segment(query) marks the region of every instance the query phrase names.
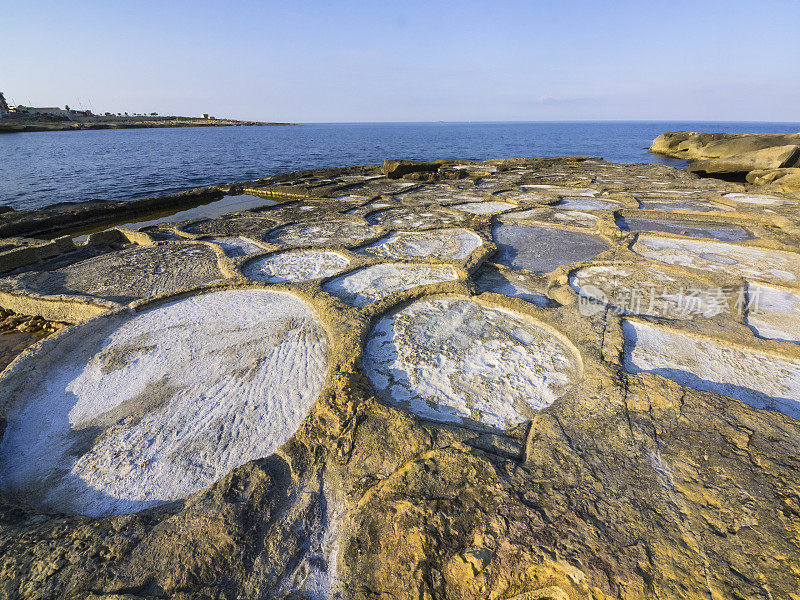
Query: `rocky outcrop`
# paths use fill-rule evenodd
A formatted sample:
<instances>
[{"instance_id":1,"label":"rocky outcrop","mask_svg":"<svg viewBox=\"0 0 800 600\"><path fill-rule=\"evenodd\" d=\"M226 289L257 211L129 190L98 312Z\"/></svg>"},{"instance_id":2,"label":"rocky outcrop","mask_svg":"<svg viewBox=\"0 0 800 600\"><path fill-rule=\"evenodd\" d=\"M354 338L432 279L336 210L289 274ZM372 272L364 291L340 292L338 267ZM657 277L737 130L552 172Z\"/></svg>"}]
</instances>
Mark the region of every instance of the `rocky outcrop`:
<instances>
[{"instance_id":1,"label":"rocky outcrop","mask_svg":"<svg viewBox=\"0 0 800 600\"><path fill-rule=\"evenodd\" d=\"M800 145L800 133L794 134L761 134L703 133L683 131L676 131L663 133L653 141L650 148L651 152L688 160L697 160L717 158L724 158L779 146L793 146Z\"/></svg>"},{"instance_id":2,"label":"rocky outcrop","mask_svg":"<svg viewBox=\"0 0 800 600\"><path fill-rule=\"evenodd\" d=\"M781 168L770 170L755 170L751 171L747 174L746 179L749 183L760 186L769 185L779 191L787 191L800 190L800 167L792 168Z\"/></svg>"},{"instance_id":3,"label":"rocky outcrop","mask_svg":"<svg viewBox=\"0 0 800 600\"><path fill-rule=\"evenodd\" d=\"M391 179L397 179L412 173L417 173L434 172L438 170L440 165L436 163L419 161L387 159L384 163L381 169L384 174Z\"/></svg>"},{"instance_id":4,"label":"rocky outcrop","mask_svg":"<svg viewBox=\"0 0 800 600\"><path fill-rule=\"evenodd\" d=\"M800 189L800 181L792 174L781 171L800 167L800 134L742 134L720 133L710 134L678 131L664 133L654 140L650 148L651 152L690 161L689 170L699 174L736 178L760 185L768 185L779 179L783 180L776 188L783 190Z\"/></svg>"},{"instance_id":5,"label":"rocky outcrop","mask_svg":"<svg viewBox=\"0 0 800 600\"><path fill-rule=\"evenodd\" d=\"M765 170L769 171L794 166L800 159L800 145L788 145L784 146L776 146L724 157L693 161L688 168L693 172L704 172L709 174L720 173L747 173L757 170Z\"/></svg>"}]
</instances>

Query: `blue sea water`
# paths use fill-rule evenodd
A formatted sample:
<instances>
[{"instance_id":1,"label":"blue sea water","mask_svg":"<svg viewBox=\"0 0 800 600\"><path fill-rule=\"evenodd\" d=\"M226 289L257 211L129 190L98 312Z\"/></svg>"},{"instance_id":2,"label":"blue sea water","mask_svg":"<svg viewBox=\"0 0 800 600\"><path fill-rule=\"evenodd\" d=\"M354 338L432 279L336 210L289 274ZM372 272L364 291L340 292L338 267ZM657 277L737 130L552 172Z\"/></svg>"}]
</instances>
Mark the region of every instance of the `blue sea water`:
<instances>
[{"instance_id":1,"label":"blue sea water","mask_svg":"<svg viewBox=\"0 0 800 600\"><path fill-rule=\"evenodd\" d=\"M659 158L646 151L653 138L668 130L723 131L747 133L784 133L800 131L799 123L648 122L550 122L494 123L400 123L314 124L268 127L221 127L0 134L0 204L19 209L33 209L64 201L76 202L95 198L127 200L212 184L253 179L282 172L320 167L379 164L386 158L428 159L451 158L483 160L488 158L575 155L591 155L622 163L653 162L682 165L682 161Z\"/></svg>"}]
</instances>

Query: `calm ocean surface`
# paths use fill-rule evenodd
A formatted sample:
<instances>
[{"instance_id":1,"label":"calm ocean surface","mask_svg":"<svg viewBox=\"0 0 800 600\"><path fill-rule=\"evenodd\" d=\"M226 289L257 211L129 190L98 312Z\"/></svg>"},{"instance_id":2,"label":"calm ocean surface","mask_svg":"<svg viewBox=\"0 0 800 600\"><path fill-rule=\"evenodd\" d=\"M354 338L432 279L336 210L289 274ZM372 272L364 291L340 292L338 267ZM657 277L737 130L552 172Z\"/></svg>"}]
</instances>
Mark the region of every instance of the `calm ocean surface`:
<instances>
[{"instance_id":1,"label":"calm ocean surface","mask_svg":"<svg viewBox=\"0 0 800 600\"><path fill-rule=\"evenodd\" d=\"M0 134L0 203L19 209L31 209L65 201L77 202L93 198L132 199L217 183L254 179L281 172L332 166L380 164L386 157L429 160L441 158L476 159L531 156L592 155L621 163L658 162L683 166L682 161L662 159L646 152L651 140L668 130L721 131L749 133L784 133L800 131L800 123L657 122L534 122L530 123L420 123L308 124L295 126L159 129Z\"/></svg>"}]
</instances>

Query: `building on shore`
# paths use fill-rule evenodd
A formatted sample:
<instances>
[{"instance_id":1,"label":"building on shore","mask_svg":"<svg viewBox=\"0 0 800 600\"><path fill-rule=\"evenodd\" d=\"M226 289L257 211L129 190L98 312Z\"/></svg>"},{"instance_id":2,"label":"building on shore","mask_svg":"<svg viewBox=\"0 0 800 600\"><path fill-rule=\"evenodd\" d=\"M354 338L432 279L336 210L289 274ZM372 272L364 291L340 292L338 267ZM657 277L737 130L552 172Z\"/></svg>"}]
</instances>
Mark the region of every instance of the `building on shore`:
<instances>
[{"instance_id":1,"label":"building on shore","mask_svg":"<svg viewBox=\"0 0 800 600\"><path fill-rule=\"evenodd\" d=\"M10 111L18 116L31 117L46 117L73 120L73 111L56 107L31 107L19 105L12 108Z\"/></svg>"}]
</instances>

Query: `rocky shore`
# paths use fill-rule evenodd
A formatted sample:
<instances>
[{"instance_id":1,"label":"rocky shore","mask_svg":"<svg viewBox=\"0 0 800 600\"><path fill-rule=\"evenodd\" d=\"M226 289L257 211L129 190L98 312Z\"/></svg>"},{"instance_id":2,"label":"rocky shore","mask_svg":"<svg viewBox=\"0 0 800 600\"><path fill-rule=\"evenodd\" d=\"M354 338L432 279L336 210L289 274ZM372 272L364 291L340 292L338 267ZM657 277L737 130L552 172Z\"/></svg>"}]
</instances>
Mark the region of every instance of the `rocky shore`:
<instances>
[{"instance_id":1,"label":"rocky shore","mask_svg":"<svg viewBox=\"0 0 800 600\"><path fill-rule=\"evenodd\" d=\"M61 205L39 211L0 213L0 324L20 335L49 334L23 351L31 340L13 344L20 354L0 375L0 596L6 598L202 598L567 600L592 599L800 598L800 192L752 177L733 182L654 164L620 165L590 157L420 162L407 161L291 173L131 203ZM242 192L263 197L266 205L221 216L103 231L78 244L58 230L172 202L180 205ZM716 160L694 134L664 134L653 148L697 161Z\"/></svg>"},{"instance_id":2,"label":"rocky shore","mask_svg":"<svg viewBox=\"0 0 800 600\"><path fill-rule=\"evenodd\" d=\"M739 134L721 133L709 134L692 132L677 131L664 133L653 141L649 151L690 161L689 171L704 175L739 180L778 191L800 191L800 134Z\"/></svg>"},{"instance_id":3,"label":"rocky shore","mask_svg":"<svg viewBox=\"0 0 800 600\"><path fill-rule=\"evenodd\" d=\"M169 128L184 127L217 127L240 126L267 126L290 125L289 123L282 123L251 121L242 121L230 119L208 119L189 117L113 117L77 117L73 120L60 120L40 118L30 119L5 118L0 120L0 133L40 132L45 131L69 131L115 129Z\"/></svg>"}]
</instances>

